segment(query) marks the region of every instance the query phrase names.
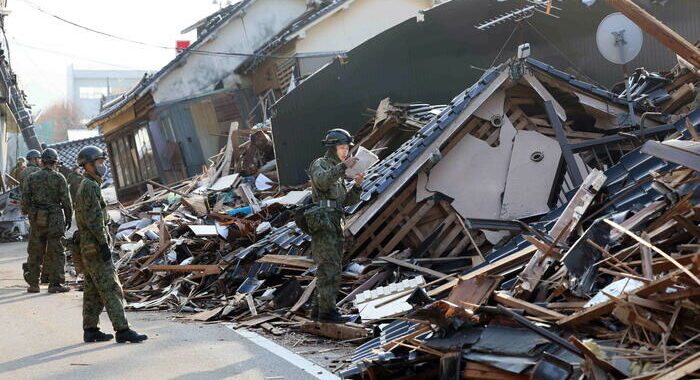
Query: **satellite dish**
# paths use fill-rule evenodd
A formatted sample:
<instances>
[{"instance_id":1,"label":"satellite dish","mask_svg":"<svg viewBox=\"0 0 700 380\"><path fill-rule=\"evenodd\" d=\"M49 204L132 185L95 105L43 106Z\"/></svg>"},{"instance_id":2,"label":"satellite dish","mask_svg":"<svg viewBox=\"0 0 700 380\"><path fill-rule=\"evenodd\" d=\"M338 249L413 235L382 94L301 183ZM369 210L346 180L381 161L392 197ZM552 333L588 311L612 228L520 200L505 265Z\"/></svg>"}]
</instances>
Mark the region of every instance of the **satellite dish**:
<instances>
[{"instance_id":1,"label":"satellite dish","mask_svg":"<svg viewBox=\"0 0 700 380\"><path fill-rule=\"evenodd\" d=\"M598 27L596 35L596 40L598 48L603 57L612 63L624 65L632 60L638 55L641 50L643 42L643 32L637 25L621 13L617 12L605 17L601 22Z\"/></svg>"}]
</instances>

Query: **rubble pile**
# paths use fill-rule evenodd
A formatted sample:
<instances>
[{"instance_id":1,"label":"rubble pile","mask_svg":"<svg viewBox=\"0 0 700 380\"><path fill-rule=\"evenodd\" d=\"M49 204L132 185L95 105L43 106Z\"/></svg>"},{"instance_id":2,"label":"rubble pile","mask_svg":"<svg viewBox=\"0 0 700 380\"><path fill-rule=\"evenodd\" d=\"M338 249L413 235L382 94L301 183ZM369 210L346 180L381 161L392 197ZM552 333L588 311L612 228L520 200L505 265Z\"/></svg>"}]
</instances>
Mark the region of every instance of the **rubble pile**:
<instances>
[{"instance_id":1,"label":"rubble pile","mask_svg":"<svg viewBox=\"0 0 700 380\"><path fill-rule=\"evenodd\" d=\"M376 153L382 160L368 171L360 204L347 208L349 224L361 226L348 237L338 308L353 321L343 324L317 323L307 317L315 287L314 265L308 242L312 239L294 224L295 209L312 201L309 186L279 187L268 126L262 125L247 131L230 130L228 143L201 175L168 186L149 181L149 190L133 203L111 208L117 268L130 309L184 311L187 319L201 321L228 321L240 328L260 328L278 336L292 330L358 344L355 354L334 370L346 378L414 378L573 379L583 375L596 379L698 374L700 331L696 321L700 312L700 196L698 176L700 111L695 110L695 96L682 95L683 101L674 100L680 88L695 87L699 78L685 67L662 76L639 71L632 77L638 111L651 112L649 130L592 128L611 117L590 100L584 109L565 94L569 91L584 99L583 90L619 105L627 95L602 92L535 60L496 67L448 105L402 104L384 98L357 137L357 144ZM508 107L507 119L518 130L558 137L556 127L566 132L559 146L579 154L586 170L579 186L554 187L556 205L550 211L515 220L463 219L450 204L453 200L439 192L417 199L415 182L383 203L376 203L430 145L474 98L493 108L479 93L501 83L509 83L499 101ZM498 149L506 121L475 117L464 122L472 131L458 134L488 142L485 149ZM561 105L558 111L539 93L527 88L522 80L497 81L518 70L531 70L526 83L544 83ZM571 122L557 126L550 114L568 112ZM618 145L615 153L597 148L611 141ZM369 209L380 215L360 223ZM442 159L434 153L425 159L434 165Z\"/></svg>"},{"instance_id":2,"label":"rubble pile","mask_svg":"<svg viewBox=\"0 0 700 380\"><path fill-rule=\"evenodd\" d=\"M458 276L449 276L433 286L421 285L384 300L379 304L395 302L398 295L405 294L411 311L404 318L382 325L378 337L357 348L352 367L343 374L353 378L398 378L449 374L447 378L518 379L574 379L583 374L592 379L625 378L681 378L686 375L697 376L700 360L700 330L697 323L700 311L700 214L700 194L698 174L700 139L694 140L685 124L698 128L700 110L677 122L678 137L662 143L670 148L680 141L694 150L684 153L696 160L695 169L648 155L636 150L623 157L620 163L603 172L592 171L567 205L551 212L536 223L520 226L524 231L510 243L487 254L485 262Z\"/></svg>"}]
</instances>

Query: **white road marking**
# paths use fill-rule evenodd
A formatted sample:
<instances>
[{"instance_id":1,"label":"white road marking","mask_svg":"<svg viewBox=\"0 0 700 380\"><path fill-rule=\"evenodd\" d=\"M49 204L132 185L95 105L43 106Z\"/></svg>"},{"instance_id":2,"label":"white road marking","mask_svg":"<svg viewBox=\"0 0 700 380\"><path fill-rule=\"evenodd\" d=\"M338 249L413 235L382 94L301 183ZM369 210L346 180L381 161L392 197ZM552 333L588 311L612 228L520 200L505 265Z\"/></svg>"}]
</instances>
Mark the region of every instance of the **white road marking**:
<instances>
[{"instance_id":1,"label":"white road marking","mask_svg":"<svg viewBox=\"0 0 700 380\"><path fill-rule=\"evenodd\" d=\"M320 380L339 380L339 377L320 366L262 336L254 332L243 329L235 329L229 325L228 327L236 333L272 353L285 360Z\"/></svg>"}]
</instances>

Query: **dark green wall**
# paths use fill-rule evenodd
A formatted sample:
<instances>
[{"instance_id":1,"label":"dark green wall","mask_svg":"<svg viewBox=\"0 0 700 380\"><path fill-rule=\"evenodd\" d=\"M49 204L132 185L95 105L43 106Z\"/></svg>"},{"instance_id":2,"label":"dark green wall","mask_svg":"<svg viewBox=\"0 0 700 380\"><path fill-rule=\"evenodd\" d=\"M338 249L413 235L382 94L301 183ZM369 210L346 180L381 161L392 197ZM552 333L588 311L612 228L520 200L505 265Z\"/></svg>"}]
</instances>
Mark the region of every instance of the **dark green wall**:
<instances>
[{"instance_id":1,"label":"dark green wall","mask_svg":"<svg viewBox=\"0 0 700 380\"><path fill-rule=\"evenodd\" d=\"M539 14L519 24L519 29L512 33L517 24L513 22L502 24L485 31L475 30L474 25L518 7L521 1L469 0L454 0L426 12L423 23L410 19L364 43L348 53L347 63L341 65L337 60L315 74L278 102L273 109L273 131L280 181L287 186L307 181L305 171L311 161L323 151L319 142L328 129L342 127L354 132L367 120L365 109L376 107L381 99L388 96L394 101L444 104L479 78L483 69L490 67L503 47L497 64L515 55L517 46L523 41L531 44L533 57L577 76L583 80L609 86L622 79L622 69L604 60L596 50L595 31L600 20L613 11L601 0L589 8L577 0L554 1L563 10L556 12L560 19ZM672 0L662 5L643 0L636 2L693 42L700 40L700 0ZM669 70L675 63L675 55L646 35L641 55L630 63L630 67L643 66L651 70Z\"/></svg>"}]
</instances>

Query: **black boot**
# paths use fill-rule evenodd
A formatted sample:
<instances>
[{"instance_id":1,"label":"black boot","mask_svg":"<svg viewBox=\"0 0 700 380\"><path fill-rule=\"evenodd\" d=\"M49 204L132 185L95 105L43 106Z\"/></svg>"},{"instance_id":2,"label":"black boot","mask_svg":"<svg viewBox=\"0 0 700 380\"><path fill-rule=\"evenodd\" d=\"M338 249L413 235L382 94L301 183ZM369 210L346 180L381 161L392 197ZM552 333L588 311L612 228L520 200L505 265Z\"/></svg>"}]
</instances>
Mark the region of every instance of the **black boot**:
<instances>
[{"instance_id":1,"label":"black boot","mask_svg":"<svg viewBox=\"0 0 700 380\"><path fill-rule=\"evenodd\" d=\"M97 328L90 328L84 330L84 334L83 338L85 343L96 342L101 342L108 341L114 338L113 334L108 334L104 333Z\"/></svg>"},{"instance_id":2,"label":"black boot","mask_svg":"<svg viewBox=\"0 0 700 380\"><path fill-rule=\"evenodd\" d=\"M26 262L22 264L23 276L23 277L28 284L32 281L29 280L28 274L29 276L28 262L27 264Z\"/></svg>"},{"instance_id":3,"label":"black boot","mask_svg":"<svg viewBox=\"0 0 700 380\"><path fill-rule=\"evenodd\" d=\"M123 329L125 330L120 330L116 332L116 343L123 343L127 342L136 343L141 342L148 339L147 335L143 334L139 334L131 329Z\"/></svg>"},{"instance_id":4,"label":"black boot","mask_svg":"<svg viewBox=\"0 0 700 380\"><path fill-rule=\"evenodd\" d=\"M332 310L334 311L321 313L320 312L318 321L320 322L327 323L344 323L349 322L350 318L345 317L340 314L337 309Z\"/></svg>"}]
</instances>

